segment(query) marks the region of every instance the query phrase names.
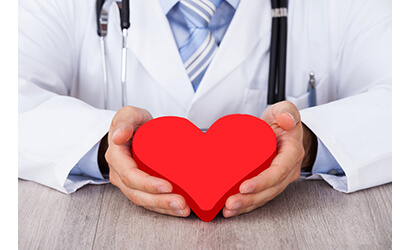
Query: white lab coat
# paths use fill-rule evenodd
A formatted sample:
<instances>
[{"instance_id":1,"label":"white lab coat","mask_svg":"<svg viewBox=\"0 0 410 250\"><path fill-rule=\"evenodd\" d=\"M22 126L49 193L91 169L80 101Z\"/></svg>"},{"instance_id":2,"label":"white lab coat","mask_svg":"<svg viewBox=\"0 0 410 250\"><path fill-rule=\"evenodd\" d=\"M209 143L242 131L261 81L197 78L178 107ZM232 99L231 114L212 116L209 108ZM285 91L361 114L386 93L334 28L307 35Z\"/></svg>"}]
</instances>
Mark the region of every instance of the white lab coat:
<instances>
[{"instance_id":1,"label":"white lab coat","mask_svg":"<svg viewBox=\"0 0 410 250\"><path fill-rule=\"evenodd\" d=\"M379 0L370 1L360 0L290 0L287 61L287 98L301 110L302 120L323 142L344 170L347 177L321 175L336 189L349 192L391 182L391 1ZM117 6L113 5L109 16L107 43L109 90L109 111L104 110L102 65L99 41L96 31L95 1L88 0L20 0L19 8L19 178L35 181L64 192L71 192L89 181L83 180L75 184L66 178L73 167L108 131L112 117L121 105L120 67L121 63L121 36ZM157 0L132 0L131 4L128 63L128 104L148 109L154 117L169 115L186 117L199 127L205 128L224 115L235 113L245 113L260 116L266 107L269 51L271 26L271 9L269 0L242 0L215 56L195 94L185 71L167 19ZM317 108L308 108L307 85L310 71L314 71L317 79Z\"/></svg>"}]
</instances>

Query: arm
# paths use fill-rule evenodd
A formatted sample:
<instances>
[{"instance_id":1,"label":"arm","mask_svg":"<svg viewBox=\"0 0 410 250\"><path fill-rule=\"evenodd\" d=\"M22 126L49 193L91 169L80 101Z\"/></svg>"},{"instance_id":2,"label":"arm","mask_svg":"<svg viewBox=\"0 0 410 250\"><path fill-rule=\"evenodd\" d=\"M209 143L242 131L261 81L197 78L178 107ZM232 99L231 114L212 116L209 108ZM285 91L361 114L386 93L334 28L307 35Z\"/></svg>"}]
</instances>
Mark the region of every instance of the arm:
<instances>
[{"instance_id":1,"label":"arm","mask_svg":"<svg viewBox=\"0 0 410 250\"><path fill-rule=\"evenodd\" d=\"M346 175L345 177L322 174L323 178L340 191L350 192L386 183L391 181L391 63L391 2L387 1L360 1L345 2L340 2L346 12L338 12L333 30L344 29L346 32L340 32L340 47L335 49L334 55L335 59L333 67L335 71L332 78L339 100L299 112L295 106L288 102L281 102L269 107L261 118L268 122L277 135L278 139L278 153L269 168L257 176L242 183L240 187L240 193L232 196L226 201L223 213L226 218L251 211L263 205L277 196L293 181L299 177L301 167L310 167L315 158L317 149L315 136L321 140L343 169Z\"/></svg>"},{"instance_id":2,"label":"arm","mask_svg":"<svg viewBox=\"0 0 410 250\"><path fill-rule=\"evenodd\" d=\"M98 149L99 158L95 157L93 163L87 162L86 165L93 164L97 171L97 161L103 172L109 168L110 181L119 188L132 202L151 210L177 216L187 216L191 212L182 196L171 194L172 188L171 184L163 180L149 176L140 170L131 156L130 140L135 130L151 117L148 111L132 107L124 107L117 112L99 109L71 96L76 83L83 30L88 19L81 15L83 9L91 10L89 1L22 1L19 7L19 135L19 178L35 181L68 194L88 183L99 183L108 181L92 179L86 176L69 174L73 167L90 154L97 153L96 145L104 137Z\"/></svg>"},{"instance_id":3,"label":"arm","mask_svg":"<svg viewBox=\"0 0 410 250\"><path fill-rule=\"evenodd\" d=\"M391 102L391 88L382 86L372 88L368 92L350 97L315 108L301 112L304 121L310 128L321 140L344 170L346 178L324 174L320 175L339 191L347 192L351 192L391 182L392 178L391 173L392 164L391 159L392 155L391 134L392 133L391 116L392 109ZM340 114L332 119L328 119L330 111Z\"/></svg>"},{"instance_id":4,"label":"arm","mask_svg":"<svg viewBox=\"0 0 410 250\"><path fill-rule=\"evenodd\" d=\"M69 194L90 181L80 176L75 179L67 178L71 170L79 161L107 132L114 112L97 109L69 95L76 80L78 47L75 29L76 29L74 6L74 1L67 1L56 4L52 1L22 1L19 5L19 162L19 178L35 181Z\"/></svg>"},{"instance_id":5,"label":"arm","mask_svg":"<svg viewBox=\"0 0 410 250\"><path fill-rule=\"evenodd\" d=\"M391 1L358 1L344 4L345 10L337 16L338 24L334 26L334 30L339 29L339 46L334 57L334 70L332 78L332 83L336 89L337 96L339 100L301 111L302 120L317 136L333 156L345 173L345 177L330 175L325 173L320 175L336 189L343 192L351 192L386 183L391 181L391 157L392 153L391 136L392 96L391 92L392 74L392 66Z\"/></svg>"}]
</instances>

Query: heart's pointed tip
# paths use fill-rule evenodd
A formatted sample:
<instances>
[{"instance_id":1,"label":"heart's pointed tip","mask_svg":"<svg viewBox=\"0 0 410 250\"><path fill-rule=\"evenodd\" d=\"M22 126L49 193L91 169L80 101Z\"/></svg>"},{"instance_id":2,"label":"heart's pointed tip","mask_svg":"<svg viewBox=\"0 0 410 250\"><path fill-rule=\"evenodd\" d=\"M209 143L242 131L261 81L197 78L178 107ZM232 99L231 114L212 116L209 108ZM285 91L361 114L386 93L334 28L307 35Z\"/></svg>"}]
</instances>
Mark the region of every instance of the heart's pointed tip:
<instances>
[{"instance_id":1,"label":"heart's pointed tip","mask_svg":"<svg viewBox=\"0 0 410 250\"><path fill-rule=\"evenodd\" d=\"M218 213L217 211L216 213L212 212L214 213L204 214L197 214L198 218L202 220L204 222L209 222L213 221L216 216Z\"/></svg>"},{"instance_id":2,"label":"heart's pointed tip","mask_svg":"<svg viewBox=\"0 0 410 250\"><path fill-rule=\"evenodd\" d=\"M200 219L204 222L209 222L213 221L213 217L212 219Z\"/></svg>"},{"instance_id":3,"label":"heart's pointed tip","mask_svg":"<svg viewBox=\"0 0 410 250\"><path fill-rule=\"evenodd\" d=\"M222 209L225 203L227 198L225 199L222 198L216 202L212 203L214 205L211 205L211 203L207 204L207 209L202 208L204 207L198 206L192 209L192 210L198 217L200 219L205 222L209 222L215 219L215 218Z\"/></svg>"}]
</instances>

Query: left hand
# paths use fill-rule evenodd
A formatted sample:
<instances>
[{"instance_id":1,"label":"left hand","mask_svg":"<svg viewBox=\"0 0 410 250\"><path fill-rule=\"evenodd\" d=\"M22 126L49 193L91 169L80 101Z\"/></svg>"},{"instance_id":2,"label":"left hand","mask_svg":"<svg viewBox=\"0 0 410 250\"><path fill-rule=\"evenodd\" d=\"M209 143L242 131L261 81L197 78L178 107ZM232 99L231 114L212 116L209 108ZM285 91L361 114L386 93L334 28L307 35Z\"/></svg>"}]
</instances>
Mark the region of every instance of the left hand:
<instances>
[{"instance_id":1,"label":"left hand","mask_svg":"<svg viewBox=\"0 0 410 250\"><path fill-rule=\"evenodd\" d=\"M249 212L257 208L262 206L277 196L292 182L298 179L300 176L301 167L305 167L313 163L316 155L315 142L316 139L313 133L306 127L301 122L300 114L295 105L288 101L284 101L275 104L267 108L261 118L269 124L276 134L278 147L276 156L271 163L270 167L255 177L251 179L244 181L239 188L240 192L228 198L223 209L223 217L230 217Z\"/></svg>"}]
</instances>

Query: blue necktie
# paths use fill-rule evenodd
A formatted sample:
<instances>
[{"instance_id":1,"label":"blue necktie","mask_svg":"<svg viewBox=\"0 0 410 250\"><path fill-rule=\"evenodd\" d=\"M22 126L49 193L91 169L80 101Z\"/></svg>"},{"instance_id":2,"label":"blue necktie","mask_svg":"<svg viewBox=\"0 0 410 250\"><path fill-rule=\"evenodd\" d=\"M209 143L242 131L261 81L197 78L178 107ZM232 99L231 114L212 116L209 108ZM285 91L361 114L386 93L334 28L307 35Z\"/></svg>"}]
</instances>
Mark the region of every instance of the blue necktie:
<instances>
[{"instance_id":1,"label":"blue necktie","mask_svg":"<svg viewBox=\"0 0 410 250\"><path fill-rule=\"evenodd\" d=\"M212 34L208 27L210 21L216 9L222 0L213 0L218 4L214 5L210 0L181 0L178 5L187 23L190 32L190 36L184 43L179 50L182 59L188 75L195 91L196 91L200 83L205 72L216 53L218 47Z\"/></svg>"}]
</instances>

